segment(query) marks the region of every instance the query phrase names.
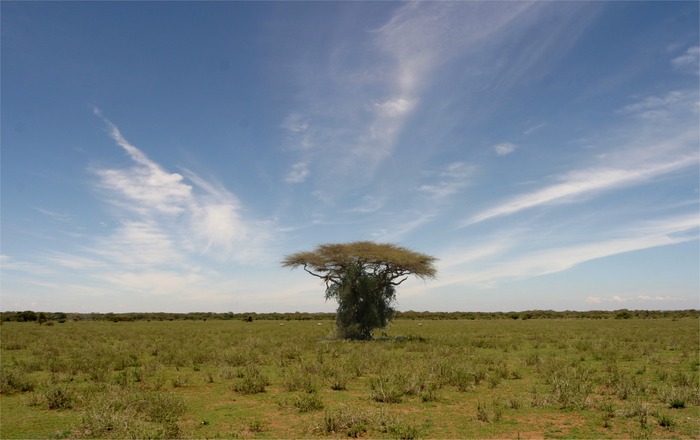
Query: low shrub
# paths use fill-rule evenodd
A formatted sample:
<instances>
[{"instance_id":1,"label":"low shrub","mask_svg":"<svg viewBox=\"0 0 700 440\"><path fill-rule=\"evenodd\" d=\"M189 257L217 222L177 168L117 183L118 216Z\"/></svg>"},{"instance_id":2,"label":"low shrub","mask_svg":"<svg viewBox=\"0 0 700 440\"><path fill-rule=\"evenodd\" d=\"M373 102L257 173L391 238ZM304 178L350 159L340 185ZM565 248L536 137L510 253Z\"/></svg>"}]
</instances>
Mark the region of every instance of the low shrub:
<instances>
[{"instance_id":1,"label":"low shrub","mask_svg":"<svg viewBox=\"0 0 700 440\"><path fill-rule=\"evenodd\" d=\"M52 386L43 391L43 399L49 410L70 409L73 405L73 395L67 391L63 386Z\"/></svg>"},{"instance_id":2,"label":"low shrub","mask_svg":"<svg viewBox=\"0 0 700 440\"><path fill-rule=\"evenodd\" d=\"M391 403L399 403L403 400L403 396L408 393L406 381L404 377L394 374L388 374L370 378L370 398L376 402Z\"/></svg>"},{"instance_id":3,"label":"low shrub","mask_svg":"<svg viewBox=\"0 0 700 440\"><path fill-rule=\"evenodd\" d=\"M496 422L500 420L502 416L503 410L501 406L498 402L495 401L490 405L479 402L477 404L477 420L488 423Z\"/></svg>"},{"instance_id":4,"label":"low shrub","mask_svg":"<svg viewBox=\"0 0 700 440\"><path fill-rule=\"evenodd\" d=\"M293 401L292 404L300 413L315 411L323 409L324 405L322 399L315 393L306 393L298 395Z\"/></svg>"},{"instance_id":5,"label":"low shrub","mask_svg":"<svg viewBox=\"0 0 700 440\"><path fill-rule=\"evenodd\" d=\"M0 372L0 394L12 394L16 392L24 392L33 391L35 386L34 382L29 377L25 372L16 369L4 368Z\"/></svg>"},{"instance_id":6,"label":"low shrub","mask_svg":"<svg viewBox=\"0 0 700 440\"><path fill-rule=\"evenodd\" d=\"M247 426L248 430L252 433L260 433L264 431L268 423L262 419L257 417L256 417L252 419L251 419L247 422Z\"/></svg>"},{"instance_id":7,"label":"low shrub","mask_svg":"<svg viewBox=\"0 0 700 440\"><path fill-rule=\"evenodd\" d=\"M177 395L161 392L154 392L108 388L94 394L93 399L88 402L82 416L82 431L84 436L92 438L144 438L165 439L178 437L179 433L178 419L185 411L184 401Z\"/></svg>"},{"instance_id":8,"label":"low shrub","mask_svg":"<svg viewBox=\"0 0 700 440\"><path fill-rule=\"evenodd\" d=\"M382 420L377 421L375 417L367 411L363 411L357 408L344 405L338 407L326 410L321 421L313 430L318 433L325 434L343 434L349 437L356 438L367 432L370 426L376 425L381 426Z\"/></svg>"},{"instance_id":9,"label":"low shrub","mask_svg":"<svg viewBox=\"0 0 700 440\"><path fill-rule=\"evenodd\" d=\"M244 394L255 394L264 392L267 385L269 385L269 381L266 376L263 375L259 368L253 365L249 365L241 370L242 377L235 381L232 386L232 390Z\"/></svg>"},{"instance_id":10,"label":"low shrub","mask_svg":"<svg viewBox=\"0 0 700 440\"><path fill-rule=\"evenodd\" d=\"M395 438L401 440L410 440L419 438L422 434L423 428L422 426L414 424L401 421L397 421L389 424L386 428L386 432L391 435Z\"/></svg>"},{"instance_id":11,"label":"low shrub","mask_svg":"<svg viewBox=\"0 0 700 440\"><path fill-rule=\"evenodd\" d=\"M284 370L282 381L282 384L285 390L293 392L296 391L301 391L309 393L317 391L317 376L305 366L301 364L297 364Z\"/></svg>"},{"instance_id":12,"label":"low shrub","mask_svg":"<svg viewBox=\"0 0 700 440\"><path fill-rule=\"evenodd\" d=\"M660 415L656 415L656 416L659 426L666 428L673 426L673 421L671 417L667 415L663 414L658 414Z\"/></svg>"}]
</instances>

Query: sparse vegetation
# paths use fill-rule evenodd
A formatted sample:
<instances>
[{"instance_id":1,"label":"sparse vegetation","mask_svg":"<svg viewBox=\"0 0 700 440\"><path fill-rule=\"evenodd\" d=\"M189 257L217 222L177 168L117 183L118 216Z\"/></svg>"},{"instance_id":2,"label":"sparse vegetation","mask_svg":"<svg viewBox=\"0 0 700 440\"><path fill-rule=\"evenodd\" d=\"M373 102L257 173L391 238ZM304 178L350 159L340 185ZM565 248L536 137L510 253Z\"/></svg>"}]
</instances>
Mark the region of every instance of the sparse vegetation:
<instances>
[{"instance_id":1,"label":"sparse vegetation","mask_svg":"<svg viewBox=\"0 0 700 440\"><path fill-rule=\"evenodd\" d=\"M699 333L697 317L638 319L634 311L625 319L538 319L523 312L518 319L456 320L396 319L384 338L361 342L327 339L332 324L328 321L294 320L279 322L256 319L147 321L75 320L68 313L62 325L37 325L37 321L5 322L0 329L0 404L2 408L1 438L250 438L254 437L471 438L563 437L588 438L696 438L700 433ZM49 322L55 315L44 313Z\"/></svg>"}]
</instances>

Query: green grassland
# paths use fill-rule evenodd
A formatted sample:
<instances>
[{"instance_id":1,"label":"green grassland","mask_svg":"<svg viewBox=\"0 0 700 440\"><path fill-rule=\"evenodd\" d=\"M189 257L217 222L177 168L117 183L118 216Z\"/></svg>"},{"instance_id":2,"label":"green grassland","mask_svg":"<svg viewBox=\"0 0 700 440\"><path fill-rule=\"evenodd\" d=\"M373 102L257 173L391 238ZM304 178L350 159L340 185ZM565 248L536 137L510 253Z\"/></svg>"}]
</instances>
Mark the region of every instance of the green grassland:
<instances>
[{"instance_id":1,"label":"green grassland","mask_svg":"<svg viewBox=\"0 0 700 440\"><path fill-rule=\"evenodd\" d=\"M673 319L530 319L421 321L400 319L393 322L384 338L363 342L333 340L333 321L138 321L134 322L74 321L51 325L5 321L0 328L0 438L412 438L700 438L700 335L698 318Z\"/></svg>"}]
</instances>

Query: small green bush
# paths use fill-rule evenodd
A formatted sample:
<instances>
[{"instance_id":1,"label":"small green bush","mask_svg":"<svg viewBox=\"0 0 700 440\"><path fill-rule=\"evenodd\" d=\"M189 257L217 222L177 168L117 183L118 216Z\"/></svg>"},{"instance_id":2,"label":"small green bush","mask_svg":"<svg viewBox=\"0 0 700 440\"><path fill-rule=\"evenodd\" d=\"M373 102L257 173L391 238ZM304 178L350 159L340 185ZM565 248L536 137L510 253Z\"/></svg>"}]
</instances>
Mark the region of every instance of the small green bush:
<instances>
[{"instance_id":1,"label":"small green bush","mask_svg":"<svg viewBox=\"0 0 700 440\"><path fill-rule=\"evenodd\" d=\"M301 391L309 393L317 391L317 377L309 366L298 364L284 370L282 381L283 387L288 391Z\"/></svg>"},{"instance_id":2,"label":"small green bush","mask_svg":"<svg viewBox=\"0 0 700 440\"><path fill-rule=\"evenodd\" d=\"M370 379L370 398L376 402L391 403L399 403L403 400L403 396L407 394L406 385L403 377L389 374L385 375L381 375Z\"/></svg>"},{"instance_id":3,"label":"small green bush","mask_svg":"<svg viewBox=\"0 0 700 440\"><path fill-rule=\"evenodd\" d=\"M33 391L35 386L34 382L31 380L25 372L15 369L3 368L0 372L0 394L11 394L17 392L24 392Z\"/></svg>"},{"instance_id":4,"label":"small green bush","mask_svg":"<svg viewBox=\"0 0 700 440\"><path fill-rule=\"evenodd\" d=\"M43 397L48 409L52 410L63 409L68 409L72 408L73 402L73 397L66 389L61 386L53 386L46 389L43 393Z\"/></svg>"},{"instance_id":5,"label":"small green bush","mask_svg":"<svg viewBox=\"0 0 700 440\"><path fill-rule=\"evenodd\" d=\"M665 414L661 414L656 416L659 426L667 428L673 426L673 421L671 417Z\"/></svg>"},{"instance_id":6,"label":"small green bush","mask_svg":"<svg viewBox=\"0 0 700 440\"><path fill-rule=\"evenodd\" d=\"M669 403L669 407L673 409L680 409L685 408L686 404L684 399L681 397L673 397Z\"/></svg>"},{"instance_id":7,"label":"small green bush","mask_svg":"<svg viewBox=\"0 0 700 440\"><path fill-rule=\"evenodd\" d=\"M236 380L232 386L233 391L243 394L255 394L264 392L267 385L269 385L269 380L262 373L258 367L252 365L248 365L242 371L242 377Z\"/></svg>"},{"instance_id":8,"label":"small green bush","mask_svg":"<svg viewBox=\"0 0 700 440\"><path fill-rule=\"evenodd\" d=\"M421 435L423 430L421 426L401 421L396 422L392 423L387 426L387 433L391 435L395 438L401 440L410 440L419 438Z\"/></svg>"},{"instance_id":9,"label":"small green bush","mask_svg":"<svg viewBox=\"0 0 700 440\"><path fill-rule=\"evenodd\" d=\"M116 438L140 438L169 439L178 437L180 432L177 422L186 409L182 398L173 394L162 392L154 392L108 388L95 393L92 399L88 402L82 416L82 429L86 437L99 438L111 437Z\"/></svg>"},{"instance_id":10,"label":"small green bush","mask_svg":"<svg viewBox=\"0 0 700 440\"><path fill-rule=\"evenodd\" d=\"M477 402L477 420L488 423L496 422L500 420L502 416L503 410L501 406L498 402L494 401L491 405L485 404L481 402Z\"/></svg>"},{"instance_id":11,"label":"small green bush","mask_svg":"<svg viewBox=\"0 0 700 440\"><path fill-rule=\"evenodd\" d=\"M315 411L323 409L324 405L322 399L315 393L306 393L297 396L293 401L293 405L300 413Z\"/></svg>"},{"instance_id":12,"label":"small green bush","mask_svg":"<svg viewBox=\"0 0 700 440\"><path fill-rule=\"evenodd\" d=\"M313 430L323 434L344 434L350 437L356 438L367 432L370 426L377 423L374 417L367 412L347 405L343 405L332 409L327 409L324 413L321 423Z\"/></svg>"},{"instance_id":13,"label":"small green bush","mask_svg":"<svg viewBox=\"0 0 700 440\"><path fill-rule=\"evenodd\" d=\"M247 422L247 427L250 432L255 433L259 433L264 431L267 425L267 422L260 418L257 417L252 419Z\"/></svg>"}]
</instances>

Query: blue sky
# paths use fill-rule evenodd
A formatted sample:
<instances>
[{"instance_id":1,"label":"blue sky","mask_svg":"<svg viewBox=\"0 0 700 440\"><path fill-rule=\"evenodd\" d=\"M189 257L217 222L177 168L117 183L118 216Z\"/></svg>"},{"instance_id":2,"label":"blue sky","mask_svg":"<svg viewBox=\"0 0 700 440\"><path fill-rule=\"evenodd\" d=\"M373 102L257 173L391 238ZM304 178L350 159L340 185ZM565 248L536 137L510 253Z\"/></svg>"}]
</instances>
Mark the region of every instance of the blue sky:
<instances>
[{"instance_id":1,"label":"blue sky","mask_svg":"<svg viewBox=\"0 0 700 440\"><path fill-rule=\"evenodd\" d=\"M323 284L304 272L280 268L281 257L322 243L367 240L396 243L439 258L437 280L404 282L399 292L399 310L471 311L699 308L699 6L697 2L412 2L2 2L2 140L1 309L92 312L165 311L333 311L336 304L323 302Z\"/></svg>"}]
</instances>

